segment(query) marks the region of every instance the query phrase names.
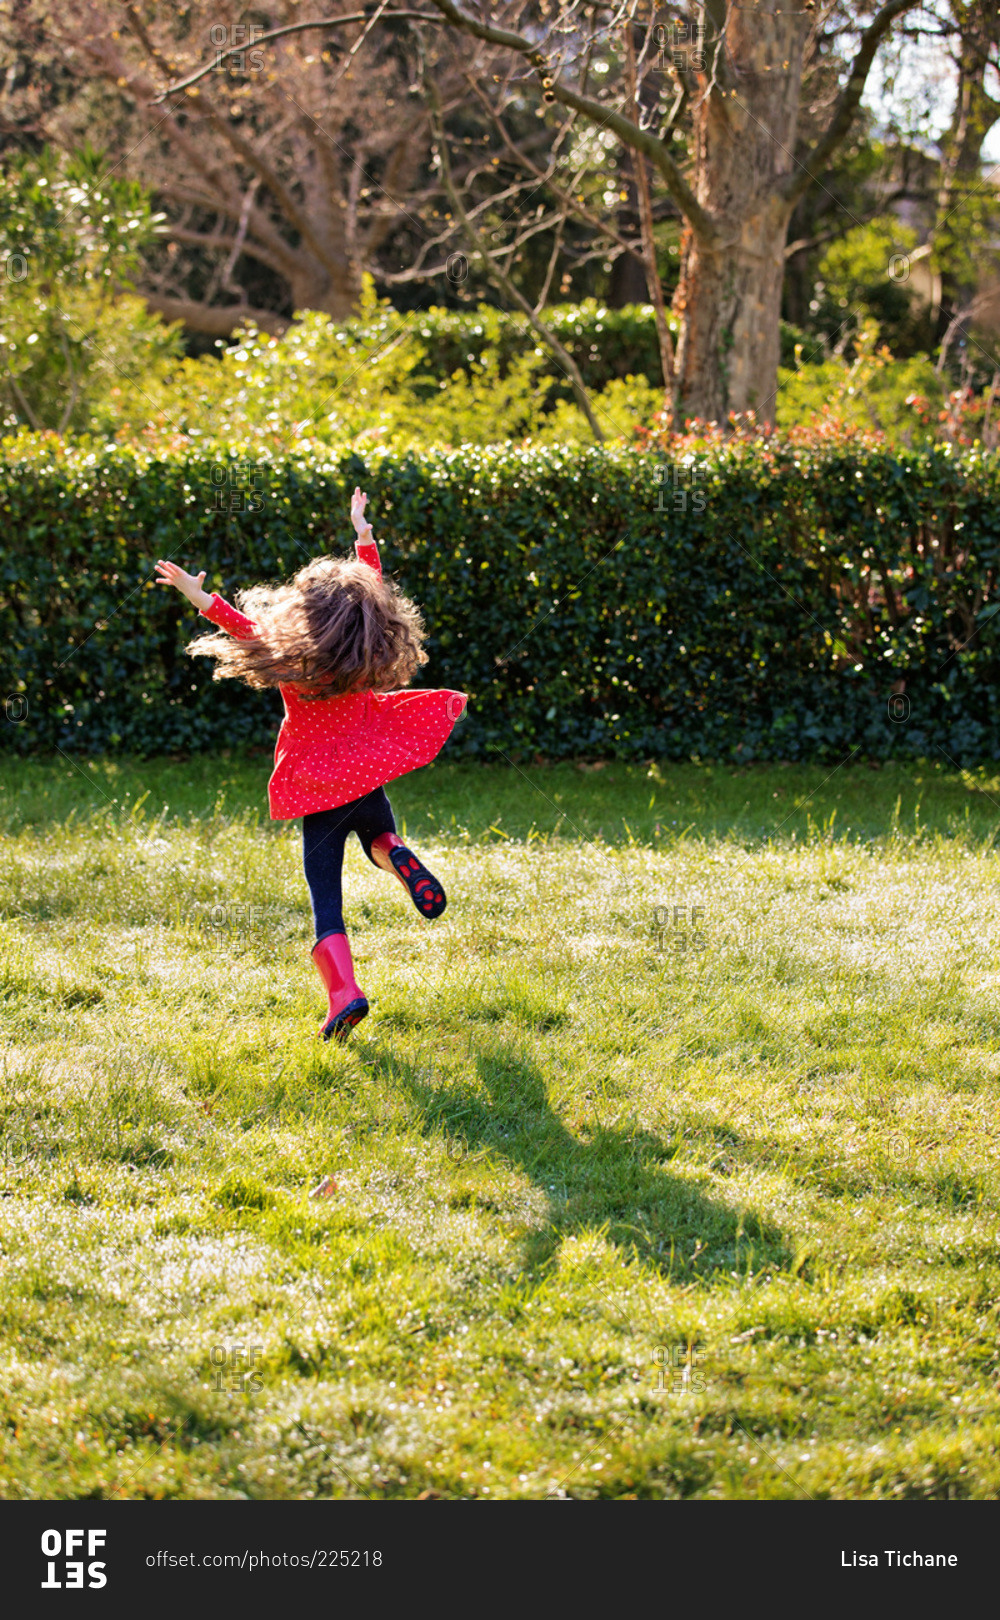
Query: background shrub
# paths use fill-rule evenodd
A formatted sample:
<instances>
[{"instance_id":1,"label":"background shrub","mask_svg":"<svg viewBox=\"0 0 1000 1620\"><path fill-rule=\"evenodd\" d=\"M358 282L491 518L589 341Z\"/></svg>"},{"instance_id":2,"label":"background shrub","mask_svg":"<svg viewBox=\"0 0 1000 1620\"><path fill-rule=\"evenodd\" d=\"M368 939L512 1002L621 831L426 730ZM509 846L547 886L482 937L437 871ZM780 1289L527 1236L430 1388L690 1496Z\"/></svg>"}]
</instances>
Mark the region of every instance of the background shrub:
<instances>
[{"instance_id":1,"label":"background shrub","mask_svg":"<svg viewBox=\"0 0 1000 1620\"><path fill-rule=\"evenodd\" d=\"M361 318L344 326L317 312L306 313L279 339L249 328L218 354L150 366L138 388L111 388L90 412L93 435L157 449L176 449L209 440L237 441L251 452L284 453L308 440L310 445L405 448L515 442L588 444L594 439L562 369L522 316L483 306L474 311L399 312L376 297L370 278L366 283ZM602 431L608 439L629 440L662 409L664 400L652 313L646 305L611 311L593 300L547 310L546 319L580 363ZM806 363L821 349L794 328L787 328L782 350L788 366ZM136 333L137 353L145 339Z\"/></svg>"}]
</instances>

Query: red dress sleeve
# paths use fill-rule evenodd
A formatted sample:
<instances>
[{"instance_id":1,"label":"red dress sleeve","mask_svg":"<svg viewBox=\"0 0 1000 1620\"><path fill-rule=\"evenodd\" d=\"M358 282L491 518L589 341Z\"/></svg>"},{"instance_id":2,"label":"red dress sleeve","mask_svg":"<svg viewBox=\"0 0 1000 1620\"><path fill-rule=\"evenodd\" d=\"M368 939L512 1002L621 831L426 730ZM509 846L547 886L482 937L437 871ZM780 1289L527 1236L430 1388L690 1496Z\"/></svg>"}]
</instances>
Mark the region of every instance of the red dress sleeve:
<instances>
[{"instance_id":1,"label":"red dress sleeve","mask_svg":"<svg viewBox=\"0 0 1000 1620\"><path fill-rule=\"evenodd\" d=\"M210 606L206 609L200 610L200 614L235 638L242 640L252 639L259 634L257 625L217 594L213 594Z\"/></svg>"},{"instance_id":2,"label":"red dress sleeve","mask_svg":"<svg viewBox=\"0 0 1000 1620\"><path fill-rule=\"evenodd\" d=\"M366 541L356 539L356 551L358 559L371 567L381 578L382 572L378 546L373 538Z\"/></svg>"}]
</instances>

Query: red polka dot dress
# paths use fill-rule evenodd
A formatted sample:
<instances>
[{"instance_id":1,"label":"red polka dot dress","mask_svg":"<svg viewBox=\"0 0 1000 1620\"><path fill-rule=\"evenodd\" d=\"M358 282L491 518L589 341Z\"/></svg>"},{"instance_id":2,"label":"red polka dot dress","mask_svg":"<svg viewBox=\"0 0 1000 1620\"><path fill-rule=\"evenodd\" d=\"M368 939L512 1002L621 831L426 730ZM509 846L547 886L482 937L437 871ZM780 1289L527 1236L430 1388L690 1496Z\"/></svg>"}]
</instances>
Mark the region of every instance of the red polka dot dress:
<instances>
[{"instance_id":1,"label":"red polka dot dress","mask_svg":"<svg viewBox=\"0 0 1000 1620\"><path fill-rule=\"evenodd\" d=\"M280 686L285 712L276 743L273 771L268 788L271 819L291 819L346 804L435 759L466 706L466 694L448 690L403 690L386 693L357 692L322 699L304 698L294 686ZM251 639L257 632L256 624L216 594L209 607L200 611L205 618L238 639ZM376 542L356 542L357 556L381 576L381 566Z\"/></svg>"}]
</instances>

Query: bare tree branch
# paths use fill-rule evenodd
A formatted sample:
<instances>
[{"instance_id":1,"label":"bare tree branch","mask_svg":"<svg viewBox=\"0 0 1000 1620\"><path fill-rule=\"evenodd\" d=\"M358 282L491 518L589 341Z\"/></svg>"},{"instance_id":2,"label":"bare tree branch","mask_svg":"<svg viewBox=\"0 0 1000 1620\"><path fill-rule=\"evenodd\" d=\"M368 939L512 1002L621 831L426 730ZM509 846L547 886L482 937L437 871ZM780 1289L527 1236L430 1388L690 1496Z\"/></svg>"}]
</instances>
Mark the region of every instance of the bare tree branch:
<instances>
[{"instance_id":1,"label":"bare tree branch","mask_svg":"<svg viewBox=\"0 0 1000 1620\"><path fill-rule=\"evenodd\" d=\"M646 154L662 176L669 192L698 236L706 243L716 243L720 236L718 225L699 202L663 142L656 136L617 110L571 90L552 77L552 82L545 85L546 93L556 101L579 112L599 127L610 128L628 147ZM490 43L504 47L524 57L541 73L547 66L537 45L524 37L480 22L463 11L451 0L430 0L452 26ZM896 5L916 4L919 0L891 0Z\"/></svg>"},{"instance_id":2,"label":"bare tree branch","mask_svg":"<svg viewBox=\"0 0 1000 1620\"><path fill-rule=\"evenodd\" d=\"M612 225L595 214L573 196L572 189L559 186L551 174L534 163L520 146L512 140L503 121L475 81L470 78L469 82L484 109L493 122L505 145L514 159L526 168L539 183L543 183L569 212L623 250L634 253L637 244L622 237Z\"/></svg>"},{"instance_id":3,"label":"bare tree branch","mask_svg":"<svg viewBox=\"0 0 1000 1620\"><path fill-rule=\"evenodd\" d=\"M555 229L551 251L541 289L534 305L535 312L538 316L546 305L551 287L552 282L561 252L563 236L567 215L565 208L560 215Z\"/></svg>"},{"instance_id":4,"label":"bare tree branch","mask_svg":"<svg viewBox=\"0 0 1000 1620\"><path fill-rule=\"evenodd\" d=\"M150 310L163 316L168 322L181 321L191 330L205 335L227 338L239 327L251 323L273 336L279 336L289 329L291 321L270 311L262 310L245 304L224 306L211 306L192 300L168 297L153 293L141 293L144 302Z\"/></svg>"},{"instance_id":5,"label":"bare tree branch","mask_svg":"<svg viewBox=\"0 0 1000 1620\"><path fill-rule=\"evenodd\" d=\"M233 290L232 278L246 239L247 230L256 192L260 184L260 177L255 175L248 187L235 238L221 277L221 285L226 290Z\"/></svg>"},{"instance_id":6,"label":"bare tree branch","mask_svg":"<svg viewBox=\"0 0 1000 1620\"><path fill-rule=\"evenodd\" d=\"M357 12L337 18L318 19L289 25L255 35L253 42L255 47L281 37L316 28L336 28L356 22L371 23L375 20L365 12ZM214 64L210 62L185 78L170 84L157 96L155 104L162 103L170 95L185 91L213 70ZM383 13L384 20L421 20L431 22L438 21L432 14L412 11ZM134 11L134 6L126 7L130 13Z\"/></svg>"},{"instance_id":7,"label":"bare tree branch","mask_svg":"<svg viewBox=\"0 0 1000 1620\"><path fill-rule=\"evenodd\" d=\"M845 213L838 223L809 237L800 238L786 245L784 252L787 259L798 253L814 249L831 241L839 239L858 226L867 224L883 215L893 202L903 199L913 199L915 194L908 187L902 186L893 189L880 198L877 206L864 214Z\"/></svg>"},{"instance_id":8,"label":"bare tree branch","mask_svg":"<svg viewBox=\"0 0 1000 1620\"><path fill-rule=\"evenodd\" d=\"M440 103L433 82L425 78L425 86L431 113L431 122L441 169L442 183L454 210L485 266L506 294L524 313L533 329L554 354L569 378L575 395L597 442L602 444L604 436L594 414L577 364L555 335L539 318L530 304L491 257L477 230L465 210L451 178L447 140L439 120Z\"/></svg>"},{"instance_id":9,"label":"bare tree branch","mask_svg":"<svg viewBox=\"0 0 1000 1620\"><path fill-rule=\"evenodd\" d=\"M784 196L791 202L796 202L817 178L848 134L854 120L876 52L897 17L921 4L923 0L887 0L863 34L860 47L853 61L847 83L838 98L832 119L826 131L786 180L783 188Z\"/></svg>"},{"instance_id":10,"label":"bare tree branch","mask_svg":"<svg viewBox=\"0 0 1000 1620\"><path fill-rule=\"evenodd\" d=\"M633 166L638 196L642 243L649 293L654 308L663 384L667 394L670 418L674 415L674 391L675 357L661 281L657 265L651 201L644 153L635 153ZM640 115L638 80L631 17L624 24L623 34L627 79L630 97L635 107L637 121Z\"/></svg>"}]
</instances>

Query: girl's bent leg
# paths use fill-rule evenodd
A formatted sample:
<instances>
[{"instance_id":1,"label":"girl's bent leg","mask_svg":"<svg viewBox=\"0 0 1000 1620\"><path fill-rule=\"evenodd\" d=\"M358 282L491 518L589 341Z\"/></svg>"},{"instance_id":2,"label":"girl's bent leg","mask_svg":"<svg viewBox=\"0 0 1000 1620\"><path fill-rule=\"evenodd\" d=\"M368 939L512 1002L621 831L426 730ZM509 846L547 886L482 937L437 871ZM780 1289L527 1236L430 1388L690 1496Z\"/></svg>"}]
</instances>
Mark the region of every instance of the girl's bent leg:
<instances>
[{"instance_id":1,"label":"girl's bent leg","mask_svg":"<svg viewBox=\"0 0 1000 1620\"><path fill-rule=\"evenodd\" d=\"M447 901L443 886L396 833L390 804L383 790L379 789L357 803L354 827L370 860L385 871L395 874L407 889L416 908L429 921L443 914Z\"/></svg>"}]
</instances>

